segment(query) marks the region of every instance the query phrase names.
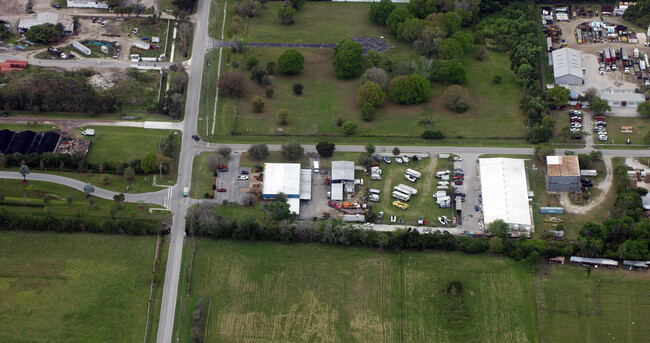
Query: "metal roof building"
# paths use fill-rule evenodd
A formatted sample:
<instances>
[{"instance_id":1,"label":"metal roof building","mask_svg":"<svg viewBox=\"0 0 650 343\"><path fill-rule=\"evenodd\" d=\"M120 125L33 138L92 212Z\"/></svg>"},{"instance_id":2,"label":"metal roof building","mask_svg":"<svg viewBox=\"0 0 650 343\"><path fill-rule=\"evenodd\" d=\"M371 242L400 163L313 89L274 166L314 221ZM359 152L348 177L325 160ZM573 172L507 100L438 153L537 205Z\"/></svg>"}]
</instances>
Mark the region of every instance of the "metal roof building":
<instances>
[{"instance_id":1,"label":"metal roof building","mask_svg":"<svg viewBox=\"0 0 650 343\"><path fill-rule=\"evenodd\" d=\"M20 20L18 26L19 30L23 31L27 31L33 26L40 25L48 23L54 25L61 23L63 27L63 34L72 34L74 27L72 16L50 12L40 12L42 13L35 14Z\"/></svg>"},{"instance_id":2,"label":"metal roof building","mask_svg":"<svg viewBox=\"0 0 650 343\"><path fill-rule=\"evenodd\" d=\"M522 159L498 158L480 158L479 164L484 221L486 226L495 220L502 219L512 227L521 229L530 230L532 225L530 209L528 199L528 187L524 162Z\"/></svg>"},{"instance_id":3,"label":"metal roof building","mask_svg":"<svg viewBox=\"0 0 650 343\"><path fill-rule=\"evenodd\" d=\"M583 85L583 70L580 51L568 48L562 48L552 52L552 56L554 76L556 85Z\"/></svg>"},{"instance_id":4,"label":"metal roof building","mask_svg":"<svg viewBox=\"0 0 650 343\"><path fill-rule=\"evenodd\" d=\"M580 190L580 171L578 157L574 155L575 156L547 156L546 162L547 166L547 188L549 192L576 192Z\"/></svg>"},{"instance_id":5,"label":"metal roof building","mask_svg":"<svg viewBox=\"0 0 650 343\"><path fill-rule=\"evenodd\" d=\"M334 182L339 181L354 181L354 162L350 161L332 161L332 176L331 180Z\"/></svg>"},{"instance_id":6,"label":"metal roof building","mask_svg":"<svg viewBox=\"0 0 650 343\"><path fill-rule=\"evenodd\" d=\"M645 101L645 97L643 93L635 93L633 89L611 89L607 89L601 90L600 95L601 99L607 100L610 106L637 106Z\"/></svg>"},{"instance_id":7,"label":"metal roof building","mask_svg":"<svg viewBox=\"0 0 650 343\"><path fill-rule=\"evenodd\" d=\"M616 267L618 266L618 262L610 259L602 258L590 258L575 256L571 256L570 259L570 263L573 264L590 265L594 265L598 266L599 265L611 267Z\"/></svg>"},{"instance_id":8,"label":"metal roof building","mask_svg":"<svg viewBox=\"0 0 650 343\"><path fill-rule=\"evenodd\" d=\"M300 164L296 163L264 163L264 180L262 192L262 199L272 199L277 193L283 193L287 195L288 203L292 212L299 214L300 200L311 200L311 170L301 170Z\"/></svg>"}]
</instances>

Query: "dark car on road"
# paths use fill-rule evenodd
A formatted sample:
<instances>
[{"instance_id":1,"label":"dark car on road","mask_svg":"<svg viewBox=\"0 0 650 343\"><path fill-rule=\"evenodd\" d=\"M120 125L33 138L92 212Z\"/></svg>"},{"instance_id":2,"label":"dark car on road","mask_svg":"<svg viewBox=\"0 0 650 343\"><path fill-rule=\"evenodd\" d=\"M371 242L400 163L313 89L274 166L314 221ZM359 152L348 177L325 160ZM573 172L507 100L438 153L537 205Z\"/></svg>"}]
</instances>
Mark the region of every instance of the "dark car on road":
<instances>
[{"instance_id":1,"label":"dark car on road","mask_svg":"<svg viewBox=\"0 0 650 343\"><path fill-rule=\"evenodd\" d=\"M192 135L192 139L196 140L194 141L199 141L200 139L198 135Z\"/></svg>"}]
</instances>

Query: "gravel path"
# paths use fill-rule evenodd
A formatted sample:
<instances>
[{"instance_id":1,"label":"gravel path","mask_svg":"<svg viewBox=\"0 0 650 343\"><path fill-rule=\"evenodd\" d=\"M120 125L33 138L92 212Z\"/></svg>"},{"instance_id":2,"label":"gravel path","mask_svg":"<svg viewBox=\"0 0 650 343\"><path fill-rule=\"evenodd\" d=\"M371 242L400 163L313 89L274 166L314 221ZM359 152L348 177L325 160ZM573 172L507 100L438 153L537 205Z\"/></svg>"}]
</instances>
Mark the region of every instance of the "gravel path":
<instances>
[{"instance_id":1,"label":"gravel path","mask_svg":"<svg viewBox=\"0 0 650 343\"><path fill-rule=\"evenodd\" d=\"M293 48L332 48L336 47L337 43L275 43L254 42L250 43L247 43L246 46L251 47L270 47ZM362 44L364 56L370 50L374 50L378 52L382 52L388 49L389 45L385 40L377 37L355 37L350 40ZM226 41L214 39L211 38L208 43L207 52L217 48L226 47L231 47L235 44L230 41Z\"/></svg>"},{"instance_id":2,"label":"gravel path","mask_svg":"<svg viewBox=\"0 0 650 343\"><path fill-rule=\"evenodd\" d=\"M598 207L604 201L610 190L613 184L613 176L612 159L609 155L603 158L605 164L607 173L604 180L595 186L602 191L596 198L592 198L589 204L583 206L575 205L571 203L567 192L560 192L560 200L565 210L569 213L585 214Z\"/></svg>"}]
</instances>

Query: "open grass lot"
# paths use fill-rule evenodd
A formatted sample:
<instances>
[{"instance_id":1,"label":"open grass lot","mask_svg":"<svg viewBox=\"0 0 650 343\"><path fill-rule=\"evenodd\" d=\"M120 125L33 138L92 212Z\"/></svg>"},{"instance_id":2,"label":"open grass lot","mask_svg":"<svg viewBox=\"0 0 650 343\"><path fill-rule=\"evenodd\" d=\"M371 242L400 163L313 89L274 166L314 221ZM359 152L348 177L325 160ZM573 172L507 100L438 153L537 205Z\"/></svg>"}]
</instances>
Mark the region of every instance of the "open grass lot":
<instances>
[{"instance_id":1,"label":"open grass lot","mask_svg":"<svg viewBox=\"0 0 650 343\"><path fill-rule=\"evenodd\" d=\"M305 69L297 76L276 75L273 99L265 99L264 113L254 113L250 104L252 98L259 95L264 96L264 89L250 82L247 96L237 100L219 97L215 135L229 135L234 131L244 140L285 135L312 136L337 136L329 138L353 141L355 137L342 137L340 128L335 125L337 118L356 122L359 126L355 136L362 136L365 141L387 136L405 139L405 143L426 142L420 139L421 127L414 130L416 120L423 115L436 117L436 127L453 140L435 143L459 144L456 137L461 136L466 140L508 139L494 144L515 144L523 142L525 130L519 104L521 93L509 68L510 64L505 54L491 52L487 61L479 62L474 57L477 46L460 59L467 69L469 79L466 85L472 95L470 109L462 115L463 125L458 124L459 115L447 110L441 96L446 86L434 83L431 100L424 104L407 106L397 104L389 100L379 107L376 120L369 123L360 121L360 107L356 98L359 80L341 80L334 78L331 49L299 49L305 58ZM337 42L345 38L367 35L384 37L393 48L382 54L394 62L414 60L419 56L408 44L401 42L388 33L386 28L374 25L368 19L369 4L308 2L296 17L296 24L288 26L280 25L276 13L279 3L267 3L260 16L247 20L245 37L252 42ZM275 60L286 49L278 48L255 48L246 50L244 56L225 51L223 63L227 70L232 68L232 62L237 61L241 66L248 57L256 57L262 65ZM211 127L216 85L208 84L202 95L200 118L209 118ZM277 111L283 108L290 110L289 125L278 125ZM295 96L292 91L293 83L300 83L305 87L303 95ZM218 3L212 7L212 19L223 14ZM215 70L204 73L204 79L216 79ZM495 75L503 76L503 84L495 85L492 81ZM216 55L208 55L207 60L217 64ZM213 28L212 35L220 35L219 28ZM327 21L315 20L327 16ZM282 128L282 135L277 129Z\"/></svg>"},{"instance_id":2,"label":"open grass lot","mask_svg":"<svg viewBox=\"0 0 650 343\"><path fill-rule=\"evenodd\" d=\"M35 124L37 125L28 124L4 123L0 124L0 130L9 129L7 130L12 130L17 132L29 130L36 132L44 132L55 131L59 129L59 127L55 125L41 124Z\"/></svg>"},{"instance_id":3,"label":"open grass lot","mask_svg":"<svg viewBox=\"0 0 650 343\"><path fill-rule=\"evenodd\" d=\"M0 233L0 299L0 342L142 342L145 329L153 259L157 239L152 236L137 237L121 235L4 232Z\"/></svg>"},{"instance_id":4,"label":"open grass lot","mask_svg":"<svg viewBox=\"0 0 650 343\"><path fill-rule=\"evenodd\" d=\"M370 180L370 176L365 176L364 184L369 188L379 189L381 192L379 202L370 202L375 213L384 212L384 223L390 223L390 215L395 214L398 219L402 219L405 225L417 225L417 220L419 216L423 216L427 220L431 226L440 226L437 217L444 215L451 219L452 217L452 208L442 209L435 203L435 199L431 196L436 192L436 186L438 179L435 178L435 173L438 161L436 158L421 159L417 165L411 161L407 167L405 164L397 164L391 154L385 154L390 156L392 163L388 164L381 162L380 166L382 170L382 180ZM416 188L419 192L412 197L408 203L409 207L406 211L393 207L392 203L396 200L392 195L393 187L402 184ZM422 173L422 177L414 184L404 178L406 168L414 169ZM448 160L444 159L447 163L445 169L449 169Z\"/></svg>"},{"instance_id":5,"label":"open grass lot","mask_svg":"<svg viewBox=\"0 0 650 343\"><path fill-rule=\"evenodd\" d=\"M91 205L83 192L58 184L39 181L29 181L24 185L21 180L0 179L0 187L5 197L0 203L0 207L9 212L20 214L42 215L47 214L71 218L78 217L83 220L94 221L102 221L110 218L109 211L117 206L113 200L94 198L95 204ZM149 214L149 208L162 208L157 205L153 205L129 203L123 203L122 208L117 211L116 218L125 217L160 219L167 219L169 216L160 211L154 211L154 214ZM52 198L47 204L43 201L44 196ZM68 205L67 198L72 197L72 204Z\"/></svg>"},{"instance_id":6,"label":"open grass lot","mask_svg":"<svg viewBox=\"0 0 650 343\"><path fill-rule=\"evenodd\" d=\"M207 166L207 160L211 153L204 152L194 157L192 172L192 183L190 189L190 197L195 198L203 198L204 192L212 195L214 191L210 188L215 183L215 178L212 171L211 172Z\"/></svg>"},{"instance_id":7,"label":"open grass lot","mask_svg":"<svg viewBox=\"0 0 650 343\"><path fill-rule=\"evenodd\" d=\"M265 162L266 163L300 163L302 168L309 168L309 159L305 154L298 160L289 160L284 157L279 151L273 151L269 153L269 157L264 160L258 160L251 158L247 151L242 153L240 159L240 167L253 167L257 165L263 166Z\"/></svg>"},{"instance_id":8,"label":"open grass lot","mask_svg":"<svg viewBox=\"0 0 650 343\"><path fill-rule=\"evenodd\" d=\"M485 255L472 256L455 253L377 253L370 249L332 247L321 245L258 243L198 240L192 271L191 300L205 299L207 303L211 299L206 341L223 342L254 341L329 342L417 342L434 341L465 342L470 341L516 342L538 341L531 282L531 278L510 259ZM453 279L463 282L465 289L463 300L467 308L467 317L462 324L449 322L443 307L444 296L441 289ZM188 307L185 326L190 325L189 317L193 309ZM186 334L183 340L190 341Z\"/></svg>"},{"instance_id":9,"label":"open grass lot","mask_svg":"<svg viewBox=\"0 0 650 343\"><path fill-rule=\"evenodd\" d=\"M612 116L606 118L607 126L608 142L599 142L597 136L593 138L596 144L625 144L628 137L631 141L631 144L646 144L645 138L648 134L650 127L650 119L638 117L610 117ZM633 126L633 133L621 133L621 126ZM593 127L588 129L593 135Z\"/></svg>"},{"instance_id":10,"label":"open grass lot","mask_svg":"<svg viewBox=\"0 0 650 343\"><path fill-rule=\"evenodd\" d=\"M159 47L159 50L142 50L133 46L127 47L123 47L122 53L125 53L138 54L144 57L157 57L166 51L168 20L159 19L153 22L148 18L142 17L144 18L135 18L125 19L119 28L120 32L128 37L139 38L146 37L150 39L154 36L160 37L160 43L153 43L149 40L143 40L143 41ZM138 33L133 35L133 29L138 27Z\"/></svg>"},{"instance_id":11,"label":"open grass lot","mask_svg":"<svg viewBox=\"0 0 650 343\"><path fill-rule=\"evenodd\" d=\"M172 130L159 130L139 128L104 126L90 126L77 128L80 137L94 141L87 156L87 161L95 163L101 162L112 161L128 162L134 159L139 159L152 152L159 152L158 148L162 141L169 136ZM81 136L80 132L88 128L92 128L96 130L95 136Z\"/></svg>"},{"instance_id":12,"label":"open grass lot","mask_svg":"<svg viewBox=\"0 0 650 343\"><path fill-rule=\"evenodd\" d=\"M540 309L540 317L543 340L550 342L575 342L577 338L581 342L603 342L608 341L637 342L646 341L650 330L650 300L647 295L650 290L650 276L647 272L601 269L593 269L589 278L584 268L558 265L550 268L548 276L540 279L536 279L539 300L542 305Z\"/></svg>"},{"instance_id":13,"label":"open grass lot","mask_svg":"<svg viewBox=\"0 0 650 343\"><path fill-rule=\"evenodd\" d=\"M241 135L252 135L271 136L279 134L278 128L282 128L283 134L304 136L309 135L342 136L341 128L336 126L337 118L356 122L359 126L356 136L380 136L403 137L420 140L419 136L424 129L415 127L416 121L423 115L435 117L435 128L441 130L447 137L480 138L511 138L518 143L524 136L523 118L519 108L520 91L514 83L514 77L509 69L509 63L505 54L491 53L487 62L477 62L471 53L461 59L468 71L468 81L466 85L472 95L470 109L461 115L446 109L442 95L446 87L437 83L433 85L432 96L428 102L420 105L400 105L389 99L378 108L376 119L371 122L360 121L360 106L357 102L357 89L360 85L360 80L340 80L335 78L331 62L333 53L326 49L299 49L305 58L305 69L297 76L275 75L274 98L266 99L263 113L254 113L250 102L254 96L264 96L264 89L250 81L248 93L238 101L220 96L216 134L230 134L234 128ZM254 55L262 65L275 60L285 50L280 48L257 48L246 54L246 58ZM288 125L278 125L277 111L284 108L291 112ZM305 87L302 96L294 95L292 89L294 83L300 83ZM498 74L505 80L499 85L493 85L492 78ZM232 116L237 107L239 112L234 126ZM459 117L463 124L459 125Z\"/></svg>"}]
</instances>

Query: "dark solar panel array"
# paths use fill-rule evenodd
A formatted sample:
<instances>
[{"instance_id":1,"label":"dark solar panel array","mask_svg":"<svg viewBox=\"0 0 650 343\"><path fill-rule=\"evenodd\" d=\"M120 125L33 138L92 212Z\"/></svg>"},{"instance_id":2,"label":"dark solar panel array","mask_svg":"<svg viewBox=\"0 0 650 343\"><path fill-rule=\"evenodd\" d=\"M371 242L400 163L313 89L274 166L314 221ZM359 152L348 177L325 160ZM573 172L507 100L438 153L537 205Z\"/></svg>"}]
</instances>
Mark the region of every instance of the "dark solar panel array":
<instances>
[{"instance_id":1,"label":"dark solar panel array","mask_svg":"<svg viewBox=\"0 0 650 343\"><path fill-rule=\"evenodd\" d=\"M0 153L5 154L9 154L20 153L24 155L35 153L54 152L60 139L60 135L54 132L42 133L36 133L32 131L15 132L10 130L4 129L6 130L0 130Z\"/></svg>"}]
</instances>

